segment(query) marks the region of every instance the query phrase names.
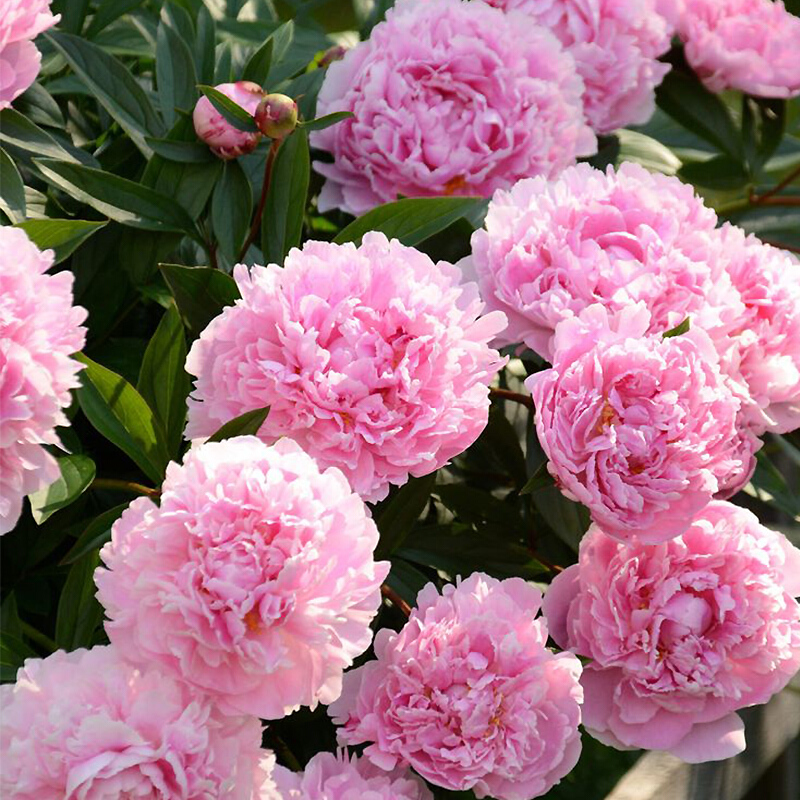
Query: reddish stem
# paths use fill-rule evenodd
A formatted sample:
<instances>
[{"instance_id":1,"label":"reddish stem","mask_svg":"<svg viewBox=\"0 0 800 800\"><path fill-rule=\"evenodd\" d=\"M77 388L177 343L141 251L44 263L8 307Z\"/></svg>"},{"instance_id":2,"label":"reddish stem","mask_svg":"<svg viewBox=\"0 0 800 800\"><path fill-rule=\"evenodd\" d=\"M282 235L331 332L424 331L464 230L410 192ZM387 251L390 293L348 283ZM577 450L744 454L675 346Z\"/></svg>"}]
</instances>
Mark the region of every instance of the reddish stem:
<instances>
[{"instance_id":1,"label":"reddish stem","mask_svg":"<svg viewBox=\"0 0 800 800\"><path fill-rule=\"evenodd\" d=\"M399 609L406 617L410 616L412 609L393 589L386 584L381 585L381 593L383 597L391 601L393 605Z\"/></svg>"},{"instance_id":2,"label":"reddish stem","mask_svg":"<svg viewBox=\"0 0 800 800\"><path fill-rule=\"evenodd\" d=\"M501 399L513 401L532 409L534 408L533 399L529 396L528 396L508 390L496 388L490 388L489 393L491 398Z\"/></svg>"},{"instance_id":3,"label":"reddish stem","mask_svg":"<svg viewBox=\"0 0 800 800\"><path fill-rule=\"evenodd\" d=\"M242 262L250 246L254 241L259 230L270 185L275 158L279 148L283 140L279 139L274 139L272 143L266 159L265 170L260 199L252 223L248 236L239 254L237 261Z\"/></svg>"}]
</instances>

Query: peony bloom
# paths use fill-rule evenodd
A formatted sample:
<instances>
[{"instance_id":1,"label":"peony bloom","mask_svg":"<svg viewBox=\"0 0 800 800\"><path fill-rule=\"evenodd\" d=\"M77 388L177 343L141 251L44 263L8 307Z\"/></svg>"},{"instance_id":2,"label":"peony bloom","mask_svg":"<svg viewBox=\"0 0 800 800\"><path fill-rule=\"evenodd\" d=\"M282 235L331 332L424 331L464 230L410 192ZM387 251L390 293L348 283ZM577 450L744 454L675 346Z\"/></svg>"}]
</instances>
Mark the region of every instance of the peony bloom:
<instances>
[{"instance_id":1,"label":"peony bloom","mask_svg":"<svg viewBox=\"0 0 800 800\"><path fill-rule=\"evenodd\" d=\"M33 83L38 74L41 61L41 55L31 40L60 21L60 15L51 15L49 0L4 0L0 22L0 109L6 108Z\"/></svg>"},{"instance_id":2,"label":"peony bloom","mask_svg":"<svg viewBox=\"0 0 800 800\"><path fill-rule=\"evenodd\" d=\"M635 540L622 545L594 525L581 541L579 562L556 577L545 596L544 609L553 638L561 645L593 660L584 670L582 680L586 694L583 712L585 728L600 740L615 747L666 750L688 762L701 762L731 757L745 748L743 726L735 710L765 702L788 683L800 666L800 607L793 598L800 594L800 552L781 534L763 527L751 512L725 502L712 502L698 515L682 536L654 547Z\"/></svg>"},{"instance_id":3,"label":"peony bloom","mask_svg":"<svg viewBox=\"0 0 800 800\"><path fill-rule=\"evenodd\" d=\"M207 97L203 96L198 101L193 112L193 122L197 136L209 146L213 153L223 160L229 160L250 153L256 148L261 136L260 131L248 132L237 129L226 120L216 109ZM239 81L234 83L226 83L213 87L254 116L265 91L257 84L250 81Z\"/></svg>"},{"instance_id":4,"label":"peony bloom","mask_svg":"<svg viewBox=\"0 0 800 800\"><path fill-rule=\"evenodd\" d=\"M559 321L574 317L590 304L600 302L613 312L643 300L651 313L651 332L666 332L690 316L693 327L722 328L741 311L741 303L722 264L708 261L706 241L717 223L716 214L676 178L650 173L634 163L625 163L616 171L610 166L605 173L583 163L567 170L552 183L540 178L521 181L510 192L498 191L490 204L484 229L473 233L472 256L461 262L468 274L474 271L489 309L501 309L508 315L509 325L499 344L523 343L551 361L553 334Z\"/></svg>"},{"instance_id":5,"label":"peony bloom","mask_svg":"<svg viewBox=\"0 0 800 800\"><path fill-rule=\"evenodd\" d=\"M551 176L581 157L596 152L596 140L583 118L583 82L576 73L574 61L550 32L534 25L523 14L506 14L483 3L458 0L400 0L368 38L328 68L316 108L320 115L351 110L356 117L310 135L313 146L333 154L334 163L315 162L315 169L328 179L319 195L319 210L339 208L357 215L398 196L423 197L446 195L490 196L495 189L509 187L519 178L537 175Z\"/></svg>"},{"instance_id":6,"label":"peony bloom","mask_svg":"<svg viewBox=\"0 0 800 800\"><path fill-rule=\"evenodd\" d=\"M66 271L51 275L45 273L53 264L53 252L39 250L21 229L0 226L0 535L13 529L21 513L23 497L55 481L60 475L56 461L41 445L61 445L55 427L70 425L63 411L71 402L70 390L78 386L77 374L83 365L69 357L84 346L86 331L80 324L86 319L86 310L73 306L73 275Z\"/></svg>"},{"instance_id":7,"label":"peony bloom","mask_svg":"<svg viewBox=\"0 0 800 800\"><path fill-rule=\"evenodd\" d=\"M785 9L784 2L768 0L682 0L683 4L678 24L678 32L685 44L686 59L710 91L717 92L731 88L757 96L787 98L800 95L800 19Z\"/></svg>"},{"instance_id":8,"label":"peony bloom","mask_svg":"<svg viewBox=\"0 0 800 800\"><path fill-rule=\"evenodd\" d=\"M656 12L656 0L552 0L487 0L489 4L507 10L518 10L528 15L534 23L550 30L575 60L578 72L585 84L584 106L586 116L592 128L599 133L606 133L631 124L645 124L655 111L655 90L671 67L656 60L670 48L672 30L666 19Z\"/></svg>"},{"instance_id":9,"label":"peony bloom","mask_svg":"<svg viewBox=\"0 0 800 800\"><path fill-rule=\"evenodd\" d=\"M379 534L365 508L337 469L323 471L290 439L270 447L250 436L197 446L186 455L183 465L169 465L159 508L146 498L137 499L114 525L111 540L100 552L107 569L96 570L97 594L107 613L106 632L123 655L136 663L155 662L196 689L209 693L225 713L249 713L265 718L280 718L302 705L332 702L341 692L342 671L371 644L370 624L380 605L379 585L388 572L389 563L372 561Z\"/></svg>"},{"instance_id":10,"label":"peony bloom","mask_svg":"<svg viewBox=\"0 0 800 800\"><path fill-rule=\"evenodd\" d=\"M501 313L479 317L482 309L475 284L459 285L462 273L447 262L433 263L426 255L377 233L368 233L360 247L311 241L288 255L284 268L239 265L233 271L243 298L213 321L189 351L186 370L198 378L190 401L186 437L207 437L225 422L249 410L270 406L270 413L258 434L268 442L289 435L321 464L341 468L358 494L370 501L385 497L391 484L402 485L410 475L428 475L473 443L488 422L488 384L503 361L486 343L502 330L506 321Z\"/></svg>"},{"instance_id":11,"label":"peony bloom","mask_svg":"<svg viewBox=\"0 0 800 800\"><path fill-rule=\"evenodd\" d=\"M576 765L581 749L578 727L581 717L580 661L569 653L554 654L546 648L548 632L543 618L534 619L542 601L539 590L517 577L499 581L477 572L457 585L446 585L441 596L431 583L417 597L417 606L399 635L388 629L379 630L375 640L376 659L346 674L342 697L328 709L339 728L339 741L345 744L369 743L363 754L384 771L408 764L429 782L453 790L472 790L479 799L489 795L500 800L527 800L544 794Z\"/></svg>"},{"instance_id":12,"label":"peony bloom","mask_svg":"<svg viewBox=\"0 0 800 800\"><path fill-rule=\"evenodd\" d=\"M121 798L157 798L167 800L250 800L258 775L261 735L261 724L253 717L227 717L218 713L208 699L194 693L186 684L151 667L137 668L122 660L112 645L71 652L58 651L44 659L28 659L18 673L17 682L0 687L0 705L3 721L0 731L0 754L3 766L0 787L3 796L17 800L114 800Z\"/></svg>"},{"instance_id":13,"label":"peony bloom","mask_svg":"<svg viewBox=\"0 0 800 800\"><path fill-rule=\"evenodd\" d=\"M549 461L548 468L567 497L587 505L594 521L609 535L624 540L635 536L645 543L658 543L683 533L697 513L719 492L740 484L754 464L752 456L759 443L755 437L740 437L736 424L741 402L726 385L711 338L699 328L669 339L646 334L651 325L650 316L641 302L612 317L601 304L590 306L578 318L562 322L556 332L553 368L529 376L526 382L535 402L537 434Z\"/></svg>"},{"instance_id":14,"label":"peony bloom","mask_svg":"<svg viewBox=\"0 0 800 800\"><path fill-rule=\"evenodd\" d=\"M433 795L423 781L406 769L401 768L388 772L375 766L365 758L348 758L343 752L337 756L323 751L314 756L308 763L303 773L295 773L281 766L275 766L270 777L265 783L258 800L359 800L364 797L370 800L433 800Z\"/></svg>"}]
</instances>

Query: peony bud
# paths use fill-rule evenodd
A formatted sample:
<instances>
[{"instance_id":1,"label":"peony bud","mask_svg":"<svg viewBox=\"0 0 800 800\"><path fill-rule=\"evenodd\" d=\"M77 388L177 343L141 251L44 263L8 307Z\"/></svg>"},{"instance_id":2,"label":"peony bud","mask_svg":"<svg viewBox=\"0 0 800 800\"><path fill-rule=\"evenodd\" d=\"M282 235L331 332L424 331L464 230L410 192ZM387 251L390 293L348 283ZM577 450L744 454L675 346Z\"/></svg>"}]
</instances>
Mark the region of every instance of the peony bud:
<instances>
[{"instance_id":1,"label":"peony bud","mask_svg":"<svg viewBox=\"0 0 800 800\"><path fill-rule=\"evenodd\" d=\"M255 149L261 136L260 132L248 132L237 129L222 116L207 97L203 96L196 104L193 114L193 123L198 137L204 141L218 157L227 160L248 154ZM220 92L253 115L264 93L258 84L248 81L221 84L215 87Z\"/></svg>"},{"instance_id":2,"label":"peony bud","mask_svg":"<svg viewBox=\"0 0 800 800\"><path fill-rule=\"evenodd\" d=\"M297 103L291 98L282 94L268 94L261 100L255 112L255 120L260 131L273 139L282 139L289 135L296 127L298 118Z\"/></svg>"},{"instance_id":3,"label":"peony bud","mask_svg":"<svg viewBox=\"0 0 800 800\"><path fill-rule=\"evenodd\" d=\"M318 68L322 69L334 62L343 59L348 49L348 48L342 45L334 45L323 54L318 63Z\"/></svg>"}]
</instances>

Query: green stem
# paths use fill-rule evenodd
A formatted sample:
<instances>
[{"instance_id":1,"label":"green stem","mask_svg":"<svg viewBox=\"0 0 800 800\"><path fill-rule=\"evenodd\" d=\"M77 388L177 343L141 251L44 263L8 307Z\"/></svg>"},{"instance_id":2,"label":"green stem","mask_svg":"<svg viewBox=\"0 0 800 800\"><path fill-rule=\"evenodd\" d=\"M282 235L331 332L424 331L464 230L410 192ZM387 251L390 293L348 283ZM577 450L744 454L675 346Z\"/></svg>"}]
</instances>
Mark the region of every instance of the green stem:
<instances>
[{"instance_id":1,"label":"green stem","mask_svg":"<svg viewBox=\"0 0 800 800\"><path fill-rule=\"evenodd\" d=\"M92 482L89 489L107 489L127 492L147 496L153 498L160 495L160 491L154 488L148 487L138 483L124 480L96 478Z\"/></svg>"}]
</instances>

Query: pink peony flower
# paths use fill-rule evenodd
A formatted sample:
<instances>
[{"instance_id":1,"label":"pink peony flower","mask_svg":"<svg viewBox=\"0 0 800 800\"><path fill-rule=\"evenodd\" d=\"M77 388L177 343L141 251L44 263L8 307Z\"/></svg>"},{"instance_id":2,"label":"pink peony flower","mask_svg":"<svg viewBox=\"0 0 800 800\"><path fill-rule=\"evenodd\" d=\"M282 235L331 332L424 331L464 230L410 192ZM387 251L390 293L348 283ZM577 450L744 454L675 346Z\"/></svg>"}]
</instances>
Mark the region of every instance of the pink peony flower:
<instances>
[{"instance_id":1,"label":"pink peony flower","mask_svg":"<svg viewBox=\"0 0 800 800\"><path fill-rule=\"evenodd\" d=\"M65 270L52 276L45 273L53 265L53 251L39 251L20 228L0 227L0 535L13 529L21 513L23 497L53 482L60 474L56 461L41 445L61 445L55 427L70 425L63 411L71 402L70 390L78 386L77 374L83 365L69 357L84 346L86 331L80 324L86 319L86 310L72 305L73 275Z\"/></svg>"},{"instance_id":2,"label":"pink peony flower","mask_svg":"<svg viewBox=\"0 0 800 800\"><path fill-rule=\"evenodd\" d=\"M156 798L164 800L251 800L260 753L261 725L254 717L226 717L218 713L208 699L194 693L187 685L151 667L137 668L122 660L112 646L70 652L58 651L44 659L28 659L19 671L16 683L0 686L0 705L3 721L0 731L0 751L3 766L0 784L2 796L22 800L109 800L121 798Z\"/></svg>"},{"instance_id":3,"label":"pink peony flower","mask_svg":"<svg viewBox=\"0 0 800 800\"><path fill-rule=\"evenodd\" d=\"M441 596L431 583L417 597L417 606L400 634L382 628L375 638L376 659L346 674L342 697L328 709L339 728L339 741L348 744L369 743L363 754L379 767L388 771L408 764L428 781L451 790L472 790L479 799L489 795L500 800L527 800L545 793L574 767L580 753L580 662L569 653L554 654L545 647L548 634L544 619L534 619L542 601L540 591L517 577L499 581L477 572L457 585L446 585Z\"/></svg>"},{"instance_id":4,"label":"pink peony flower","mask_svg":"<svg viewBox=\"0 0 800 800\"><path fill-rule=\"evenodd\" d=\"M763 527L751 512L725 502L712 502L698 515L682 536L657 546L645 546L639 539L621 545L594 525L580 543L580 562L557 576L545 596L544 609L553 638L562 646L593 659L581 677L585 690L584 725L592 735L611 746L666 750L688 762L701 762L729 757L745 749L743 726L735 710L764 702L787 684L800 666L800 607L793 598L800 594L800 552L780 534Z\"/></svg>"},{"instance_id":5,"label":"pink peony flower","mask_svg":"<svg viewBox=\"0 0 800 800\"><path fill-rule=\"evenodd\" d=\"M410 475L428 475L473 443L488 422L488 384L503 361L487 344L506 324L502 313L478 317L482 309L475 284L459 285L461 272L446 262L435 264L425 255L377 233L368 233L360 247L311 241L288 255L284 268L239 265L233 270L243 298L212 322L190 350L185 369L198 377L190 402L186 437L208 437L223 423L243 413L269 405L271 410L258 435L271 442L285 435L293 438L322 465L339 467L366 501L385 498L391 484L402 485Z\"/></svg>"},{"instance_id":6,"label":"pink peony flower","mask_svg":"<svg viewBox=\"0 0 800 800\"><path fill-rule=\"evenodd\" d=\"M327 179L317 202L321 212L336 207L357 215L400 195L414 197L449 195L490 196L495 189L508 187L521 177L555 174L577 158L596 152L596 140L583 118L583 85L572 58L549 31L533 25L523 14L501 12L482 3L457 0L400 0L368 39L329 67L318 99L318 115L350 110L356 117L310 135L313 146L333 153L334 163L314 162L315 169Z\"/></svg>"},{"instance_id":7,"label":"pink peony flower","mask_svg":"<svg viewBox=\"0 0 800 800\"><path fill-rule=\"evenodd\" d=\"M616 171L610 166L605 173L582 163L565 171L552 183L540 178L521 181L510 192L498 191L489 206L485 230L477 230L472 237L472 256L461 263L468 275L474 271L488 308L504 310L510 323L499 344L523 343L551 361L553 334L559 321L572 318L592 303L600 302L613 312L643 300L651 313L651 332L665 332L691 316L692 325L709 329L724 328L743 308L722 264L708 261L707 237L716 226L716 214L676 178L650 173L634 163L625 163Z\"/></svg>"},{"instance_id":8,"label":"pink peony flower","mask_svg":"<svg viewBox=\"0 0 800 800\"><path fill-rule=\"evenodd\" d=\"M41 57L40 53L30 40L57 23L60 19L60 15L52 15L49 8L50 0L4 0L0 22L0 109L6 108L33 83L39 72Z\"/></svg>"},{"instance_id":9,"label":"pink peony flower","mask_svg":"<svg viewBox=\"0 0 800 800\"><path fill-rule=\"evenodd\" d=\"M487 0L489 4L507 10L517 10L526 13L533 23L551 31L575 60L578 72L585 84L584 106L586 116L592 128L599 133L606 133L631 124L645 124L655 111L654 91L670 68L656 59L669 50L672 31L665 18L656 11L657 0L537 0Z\"/></svg>"},{"instance_id":10,"label":"pink peony flower","mask_svg":"<svg viewBox=\"0 0 800 800\"><path fill-rule=\"evenodd\" d=\"M388 772L376 767L368 759L356 757L348 758L343 752L337 756L323 751L314 756L308 763L303 773L295 773L281 766L275 766L270 777L262 789L259 800L359 800L364 797L370 800L433 800L433 795L423 781L406 769L399 768Z\"/></svg>"},{"instance_id":11,"label":"pink peony flower","mask_svg":"<svg viewBox=\"0 0 800 800\"><path fill-rule=\"evenodd\" d=\"M207 144L215 155L224 160L229 160L252 152L256 147L261 137L260 132L248 132L237 129L226 120L216 109L207 97L203 96L198 101L193 112L193 122L197 136ZM259 85L250 81L239 81L234 83L225 83L213 87L253 115L265 93Z\"/></svg>"},{"instance_id":12,"label":"pink peony flower","mask_svg":"<svg viewBox=\"0 0 800 800\"><path fill-rule=\"evenodd\" d=\"M536 405L536 428L541 445L549 459L548 468L566 496L587 505L595 522L609 535L624 540L634 536L644 543L659 543L682 533L712 497L732 484L741 486L743 474L754 466L753 453L760 443L754 436L740 438L736 423L741 401L730 391L720 370L716 350L706 332L696 328L672 338L646 334L651 325L650 316L641 302L612 316L599 303L588 308L576 319L563 321L556 330L554 368L533 374L526 382Z\"/></svg>"},{"instance_id":13,"label":"pink peony flower","mask_svg":"<svg viewBox=\"0 0 800 800\"><path fill-rule=\"evenodd\" d=\"M96 570L98 597L107 612L106 632L119 651L135 663L155 662L197 689L211 694L224 713L249 713L265 718L280 718L302 705L332 702L341 692L342 671L371 644L370 624L381 603L379 585L388 572L389 563L372 561L379 534L365 508L337 469L323 471L290 439L270 447L251 436L198 446L187 454L182 465L169 465L159 508L146 498L136 500L112 528L112 540L100 552L107 569Z\"/></svg>"},{"instance_id":14,"label":"pink peony flower","mask_svg":"<svg viewBox=\"0 0 800 800\"><path fill-rule=\"evenodd\" d=\"M768 0L683 0L677 31L684 42L686 59L710 91L717 92L731 88L757 96L787 98L800 95L800 19L786 10L783 2Z\"/></svg>"}]
</instances>

